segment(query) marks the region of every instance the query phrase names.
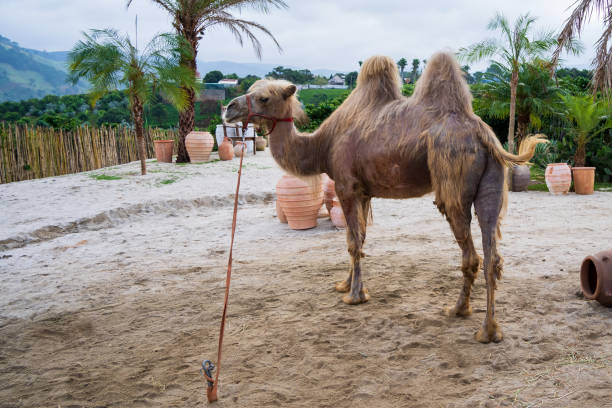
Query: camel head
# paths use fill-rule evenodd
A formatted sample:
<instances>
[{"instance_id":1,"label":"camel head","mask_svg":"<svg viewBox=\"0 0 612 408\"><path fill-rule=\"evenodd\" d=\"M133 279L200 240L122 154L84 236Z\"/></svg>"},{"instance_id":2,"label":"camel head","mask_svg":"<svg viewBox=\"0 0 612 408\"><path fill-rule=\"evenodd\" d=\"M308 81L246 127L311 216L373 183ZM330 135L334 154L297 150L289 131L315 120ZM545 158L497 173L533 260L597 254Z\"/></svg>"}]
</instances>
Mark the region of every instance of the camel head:
<instances>
[{"instance_id":1,"label":"camel head","mask_svg":"<svg viewBox=\"0 0 612 408\"><path fill-rule=\"evenodd\" d=\"M278 119L292 117L299 121L304 120L305 116L300 103L295 95L297 89L295 85L287 81L281 80L264 80L257 80L249 89L246 95L235 98L229 103L224 114L224 121L229 123L244 122L248 115L247 95L249 95L251 103L251 113L258 114ZM256 116L251 119L256 124L260 124L267 120Z\"/></svg>"}]
</instances>

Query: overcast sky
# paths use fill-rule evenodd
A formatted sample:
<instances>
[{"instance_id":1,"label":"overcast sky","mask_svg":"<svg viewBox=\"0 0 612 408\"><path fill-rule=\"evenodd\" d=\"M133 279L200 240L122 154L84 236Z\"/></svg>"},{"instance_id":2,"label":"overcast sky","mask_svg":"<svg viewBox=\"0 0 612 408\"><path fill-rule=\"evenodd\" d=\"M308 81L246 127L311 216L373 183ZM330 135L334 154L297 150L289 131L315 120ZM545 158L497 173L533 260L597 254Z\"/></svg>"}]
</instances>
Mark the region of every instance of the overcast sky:
<instances>
[{"instance_id":1,"label":"overcast sky","mask_svg":"<svg viewBox=\"0 0 612 408\"><path fill-rule=\"evenodd\" d=\"M290 7L285 10L273 10L267 15L245 10L239 17L255 20L267 27L276 37L284 50L280 54L271 42L260 36L264 45L262 62L302 67L310 69L325 68L343 71L357 70L359 61L375 54L389 55L397 61L400 57L426 59L437 50L446 49L455 50L494 35L486 29L487 23L498 11L504 13L511 21L520 14L528 12L539 18L535 26L537 31L548 29L558 31L570 13L568 9L575 0L435 0L431 1L361 0L286 0ZM111 27L134 34L134 16L138 14L140 42L150 39L155 33L171 31L170 18L149 0L135 0L127 11L124 0L0 0L0 33L25 47L50 51L68 50L80 39L82 30ZM240 46L228 31L220 28L206 34L200 44L198 59L212 61L258 62L250 45ZM565 56L565 65L587 68L593 57L593 45L602 29L602 22L595 16L581 37L586 51L581 57Z\"/></svg>"}]
</instances>

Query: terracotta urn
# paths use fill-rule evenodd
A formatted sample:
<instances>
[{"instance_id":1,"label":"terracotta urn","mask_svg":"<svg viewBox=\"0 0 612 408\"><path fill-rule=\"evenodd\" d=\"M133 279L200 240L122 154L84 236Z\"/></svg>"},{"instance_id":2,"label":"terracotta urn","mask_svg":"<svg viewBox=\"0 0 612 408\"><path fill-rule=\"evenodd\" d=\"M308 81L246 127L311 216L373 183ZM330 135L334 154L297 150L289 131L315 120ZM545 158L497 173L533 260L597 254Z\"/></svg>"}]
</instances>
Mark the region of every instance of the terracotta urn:
<instances>
[{"instance_id":1,"label":"terracotta urn","mask_svg":"<svg viewBox=\"0 0 612 408\"><path fill-rule=\"evenodd\" d=\"M285 214L290 228L299 230L312 228L317 226L317 216L322 205L323 199L323 193L319 185L312 186L300 179L296 177L288 175L284 175L279 181L276 186L277 199L280 204L281 210Z\"/></svg>"},{"instance_id":2,"label":"terracotta urn","mask_svg":"<svg viewBox=\"0 0 612 408\"><path fill-rule=\"evenodd\" d=\"M583 261L581 266L580 275L581 285L582 291L586 299L592 300L596 300L604 306L612 307L612 248L587 257Z\"/></svg>"},{"instance_id":3,"label":"terracotta urn","mask_svg":"<svg viewBox=\"0 0 612 408\"><path fill-rule=\"evenodd\" d=\"M154 140L154 146L156 158L158 162L163 162L172 163L172 158L174 142L173 140Z\"/></svg>"},{"instance_id":4,"label":"terracotta urn","mask_svg":"<svg viewBox=\"0 0 612 408\"><path fill-rule=\"evenodd\" d=\"M336 196L335 189L335 182L325 174L325 179L322 184L323 184L322 188L324 193L324 203L329 213L333 205L333 200Z\"/></svg>"},{"instance_id":5,"label":"terracotta urn","mask_svg":"<svg viewBox=\"0 0 612 408\"><path fill-rule=\"evenodd\" d=\"M530 171L529 166L525 165L517 165L512 168L512 183L511 190L514 192L519 192L526 191L530 180Z\"/></svg>"},{"instance_id":6,"label":"terracotta urn","mask_svg":"<svg viewBox=\"0 0 612 408\"><path fill-rule=\"evenodd\" d=\"M287 219L281 207L279 200L277 198L276 203L276 211L279 222L284 223L288 223Z\"/></svg>"},{"instance_id":7,"label":"terracotta urn","mask_svg":"<svg viewBox=\"0 0 612 408\"><path fill-rule=\"evenodd\" d=\"M550 163L545 170L545 179L547 187L552 194L567 194L571 184L571 168L565 163Z\"/></svg>"},{"instance_id":8,"label":"terracotta urn","mask_svg":"<svg viewBox=\"0 0 612 408\"><path fill-rule=\"evenodd\" d=\"M257 152L258 151L264 151L266 146L266 140L261 136L257 136L255 142Z\"/></svg>"},{"instance_id":9,"label":"terracotta urn","mask_svg":"<svg viewBox=\"0 0 612 408\"><path fill-rule=\"evenodd\" d=\"M587 195L593 194L594 190L595 167L574 167L572 168L574 183L574 190L576 194Z\"/></svg>"},{"instance_id":10,"label":"terracotta urn","mask_svg":"<svg viewBox=\"0 0 612 408\"><path fill-rule=\"evenodd\" d=\"M219 158L224 161L228 160L232 160L234 156L234 148L232 144L231 140L229 137L225 137L222 143L219 145L218 150Z\"/></svg>"},{"instance_id":11,"label":"terracotta urn","mask_svg":"<svg viewBox=\"0 0 612 408\"><path fill-rule=\"evenodd\" d=\"M346 222L341 205L338 199L334 197L333 201L333 205L330 211L330 217L333 224L338 228L346 228Z\"/></svg>"},{"instance_id":12,"label":"terracotta urn","mask_svg":"<svg viewBox=\"0 0 612 408\"><path fill-rule=\"evenodd\" d=\"M233 149L235 157L241 157L243 154L247 152L246 144L244 147L244 151L243 153L243 148L244 142L240 141L237 141Z\"/></svg>"},{"instance_id":13,"label":"terracotta urn","mask_svg":"<svg viewBox=\"0 0 612 408\"><path fill-rule=\"evenodd\" d=\"M208 161L214 145L214 140L212 136L209 132L192 131L185 137L185 146L189 155L191 162L203 162Z\"/></svg>"}]
</instances>

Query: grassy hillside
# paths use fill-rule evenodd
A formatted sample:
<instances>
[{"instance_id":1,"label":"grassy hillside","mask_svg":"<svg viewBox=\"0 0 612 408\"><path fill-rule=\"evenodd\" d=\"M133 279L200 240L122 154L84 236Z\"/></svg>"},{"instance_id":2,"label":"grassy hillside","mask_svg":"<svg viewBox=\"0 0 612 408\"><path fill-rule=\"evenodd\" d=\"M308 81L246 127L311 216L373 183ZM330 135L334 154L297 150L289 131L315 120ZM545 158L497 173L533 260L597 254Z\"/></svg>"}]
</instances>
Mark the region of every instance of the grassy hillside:
<instances>
[{"instance_id":1,"label":"grassy hillside","mask_svg":"<svg viewBox=\"0 0 612 408\"><path fill-rule=\"evenodd\" d=\"M0 102L7 101L16 101L42 97L49 94L62 95L81 93L87 91L87 86L83 84L73 85L66 83L66 75L65 60L68 53L62 52L55 52L51 53L26 49L4 37L0 36Z\"/></svg>"},{"instance_id":2,"label":"grassy hillside","mask_svg":"<svg viewBox=\"0 0 612 408\"><path fill-rule=\"evenodd\" d=\"M339 97L343 97L349 94L351 90L345 89L303 89L299 91L298 97L300 101L306 105L310 104L317 105L321 104L323 102L327 102Z\"/></svg>"}]
</instances>

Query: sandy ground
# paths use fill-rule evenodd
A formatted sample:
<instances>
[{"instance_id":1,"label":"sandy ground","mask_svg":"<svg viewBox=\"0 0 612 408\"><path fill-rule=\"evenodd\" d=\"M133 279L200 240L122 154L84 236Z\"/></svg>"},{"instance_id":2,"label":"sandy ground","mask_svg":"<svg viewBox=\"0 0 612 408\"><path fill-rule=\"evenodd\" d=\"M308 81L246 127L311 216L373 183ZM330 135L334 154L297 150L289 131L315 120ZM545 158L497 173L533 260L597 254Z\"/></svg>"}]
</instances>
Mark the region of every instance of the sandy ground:
<instances>
[{"instance_id":1,"label":"sandy ground","mask_svg":"<svg viewBox=\"0 0 612 408\"><path fill-rule=\"evenodd\" d=\"M473 295L474 314L467 319L446 318L444 308L453 304L461 286L460 253L446 222L436 211L431 196L409 200L373 200L374 218L366 243L365 282L373 298L366 305L346 306L332 285L349 271L344 232L336 230L328 219L320 219L318 228L294 232L274 217L274 186L282 173L267 153L247 157L241 194L231 295L218 407L501 407L612 407L612 310L581 298L577 271L584 256L612 247L612 193L597 192L591 196L554 196L542 192L511 193L500 252L505 258L505 273L497 294L497 314L505 336L503 343L483 345L473 339L485 312L485 283L480 273ZM222 305L237 161L180 166L150 162L148 176L138 176L138 163L67 176L0 185L0 407L205 407L205 385L198 371L203 358L216 359L218 327ZM94 175L120 175L120 180L98 180ZM476 222L472 229L479 249L480 235Z\"/></svg>"}]
</instances>

